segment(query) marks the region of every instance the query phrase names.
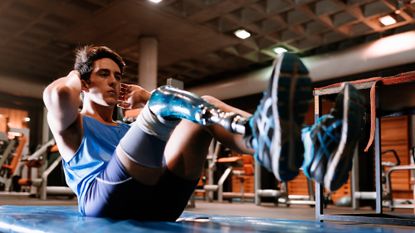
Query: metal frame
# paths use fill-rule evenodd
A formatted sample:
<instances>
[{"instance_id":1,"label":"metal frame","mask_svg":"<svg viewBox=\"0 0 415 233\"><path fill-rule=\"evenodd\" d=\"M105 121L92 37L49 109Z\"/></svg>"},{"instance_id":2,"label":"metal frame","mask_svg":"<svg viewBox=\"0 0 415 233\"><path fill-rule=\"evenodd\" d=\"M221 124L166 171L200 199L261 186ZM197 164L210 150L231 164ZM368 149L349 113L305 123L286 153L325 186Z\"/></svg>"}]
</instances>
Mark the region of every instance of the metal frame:
<instances>
[{"instance_id":1,"label":"metal frame","mask_svg":"<svg viewBox=\"0 0 415 233\"><path fill-rule=\"evenodd\" d=\"M254 177L255 181L254 183L255 189L255 193L254 200L256 205L261 205L261 197L275 197L275 204L284 204L288 206L292 204L305 205L315 205L314 195L315 196L313 188L313 182L307 178L308 195L288 195L288 186L287 182L281 182L281 190L271 189L261 189L261 166L259 163L255 163L255 168Z\"/></svg>"},{"instance_id":2,"label":"metal frame","mask_svg":"<svg viewBox=\"0 0 415 233\"><path fill-rule=\"evenodd\" d=\"M219 179L218 184L216 185L213 184L209 185L205 185L204 188L205 192L209 194L212 193L217 192L218 194L218 200L219 202L223 202L223 187L224 183L232 172L233 167L229 166L222 175ZM213 201L213 197L212 199L209 199L209 201Z\"/></svg>"},{"instance_id":3,"label":"metal frame","mask_svg":"<svg viewBox=\"0 0 415 233\"><path fill-rule=\"evenodd\" d=\"M228 164L226 169L221 176L216 184L213 183L214 177L214 173L216 169L216 164L218 160L219 155L222 144L216 140L212 140L211 144L209 148L209 153L207 157L208 165L207 174L208 178L207 183L203 186L203 190L205 194L205 199L207 198L208 201L211 202L214 200L214 193L217 192L217 202L223 202L225 198L234 197L240 197L242 202L246 198L251 198L250 195L246 194L242 187L242 191L239 195L235 193L231 192L224 192L223 187L226 180L233 175L235 175L234 165L230 163ZM238 173L236 175L241 175L244 173Z\"/></svg>"},{"instance_id":4,"label":"metal frame","mask_svg":"<svg viewBox=\"0 0 415 233\"><path fill-rule=\"evenodd\" d=\"M398 171L415 171L415 165L413 164L409 165L402 165L393 167L388 170L386 174L386 183L387 187L390 191L390 198L389 207L392 211L395 207L399 207L398 206L394 204L393 199L392 187L391 176L393 172ZM410 206L399 206L401 207L399 208L414 208L414 212L415 210L415 204L411 204ZM412 188L415 190L415 183Z\"/></svg>"},{"instance_id":5,"label":"metal frame","mask_svg":"<svg viewBox=\"0 0 415 233\"><path fill-rule=\"evenodd\" d=\"M275 199L275 203L277 204L279 203L279 199L281 198L285 200L284 203L288 203L288 196L287 187L286 183L282 183L281 188L281 190L271 189L261 189L261 165L259 165L256 161L255 165L254 170L255 168L254 177L255 180L254 183L255 196L254 201L256 205L260 205L261 203L261 197L274 197Z\"/></svg>"},{"instance_id":6,"label":"metal frame","mask_svg":"<svg viewBox=\"0 0 415 233\"><path fill-rule=\"evenodd\" d=\"M0 158L0 169L2 166L5 162L8 157L9 157L15 146L16 142L15 140L10 140L12 141L9 141L7 146L2 155Z\"/></svg>"},{"instance_id":7,"label":"metal frame","mask_svg":"<svg viewBox=\"0 0 415 233\"><path fill-rule=\"evenodd\" d=\"M57 159L50 164L44 163L41 169L41 176L30 179L32 183L31 186L39 188L38 193L41 200L47 200L47 194L68 195L75 195L70 188L66 186L47 186L47 181L49 176L57 166L61 165L62 158L60 155ZM31 155L24 160L37 160L41 158L47 151L49 147L55 144L55 140L51 139L45 143L37 150ZM44 156L43 160L46 160L46 156Z\"/></svg>"},{"instance_id":8,"label":"metal frame","mask_svg":"<svg viewBox=\"0 0 415 233\"><path fill-rule=\"evenodd\" d=\"M55 168L61 164L62 158L63 157L59 156L42 174L41 179L42 179L40 189L40 199L42 200L46 200L48 194L70 195L74 195L73 191L68 187L64 186L47 186L47 181L50 174Z\"/></svg>"},{"instance_id":9,"label":"metal frame","mask_svg":"<svg viewBox=\"0 0 415 233\"><path fill-rule=\"evenodd\" d=\"M327 220L335 221L358 222L374 224L387 224L402 225L415 226L415 218L410 216L398 215L384 214L382 208L382 194L381 171L381 139L380 141L381 129L380 124L381 118L380 114L376 114L375 125L375 138L374 142L375 156L375 182L376 204L375 213L367 214L324 214L323 205L324 196L323 198L324 189L322 184L316 183L315 190L316 194L315 209L316 220L321 221L321 222ZM321 102L321 96L332 94L336 94L341 91L341 87L331 87L331 88L316 90L314 91L315 115L315 121L320 117L322 109ZM372 84L371 82L364 82L354 85L357 89L361 90L370 88ZM376 112L380 109L379 95L376 95Z\"/></svg>"},{"instance_id":10,"label":"metal frame","mask_svg":"<svg viewBox=\"0 0 415 233\"><path fill-rule=\"evenodd\" d=\"M205 192L205 198L207 198L209 202L212 202L214 198L214 191L216 191L216 187L214 190L208 191L209 187L214 188L214 172L216 168L216 161L218 157L220 150L221 146L220 142L215 141L217 140L212 140L212 141L209 147L209 153L207 157L208 166L207 171L207 184L205 184L203 188Z\"/></svg>"}]
</instances>

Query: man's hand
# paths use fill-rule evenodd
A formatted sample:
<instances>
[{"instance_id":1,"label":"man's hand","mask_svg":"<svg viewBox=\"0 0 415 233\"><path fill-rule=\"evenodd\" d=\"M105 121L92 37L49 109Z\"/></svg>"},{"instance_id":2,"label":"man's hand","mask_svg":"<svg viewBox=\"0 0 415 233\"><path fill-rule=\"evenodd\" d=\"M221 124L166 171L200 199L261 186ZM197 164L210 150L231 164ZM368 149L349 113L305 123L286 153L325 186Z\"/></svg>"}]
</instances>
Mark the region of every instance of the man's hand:
<instances>
[{"instance_id":1,"label":"man's hand","mask_svg":"<svg viewBox=\"0 0 415 233\"><path fill-rule=\"evenodd\" d=\"M119 100L118 106L124 109L129 109L142 108L147 102L150 97L150 92L139 86L138 85L128 84L121 83L121 87L120 91Z\"/></svg>"}]
</instances>

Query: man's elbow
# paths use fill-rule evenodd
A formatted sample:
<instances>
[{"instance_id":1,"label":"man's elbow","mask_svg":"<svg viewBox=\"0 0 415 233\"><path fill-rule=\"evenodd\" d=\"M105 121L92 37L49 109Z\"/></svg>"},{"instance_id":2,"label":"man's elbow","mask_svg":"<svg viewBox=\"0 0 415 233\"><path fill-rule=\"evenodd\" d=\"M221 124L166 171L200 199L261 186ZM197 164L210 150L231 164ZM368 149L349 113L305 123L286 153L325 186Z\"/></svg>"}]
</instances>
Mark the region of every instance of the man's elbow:
<instances>
[{"instance_id":1,"label":"man's elbow","mask_svg":"<svg viewBox=\"0 0 415 233\"><path fill-rule=\"evenodd\" d=\"M47 108L50 106L59 105L61 104L70 102L73 94L70 88L66 86L47 86L43 92L43 99L45 104Z\"/></svg>"}]
</instances>

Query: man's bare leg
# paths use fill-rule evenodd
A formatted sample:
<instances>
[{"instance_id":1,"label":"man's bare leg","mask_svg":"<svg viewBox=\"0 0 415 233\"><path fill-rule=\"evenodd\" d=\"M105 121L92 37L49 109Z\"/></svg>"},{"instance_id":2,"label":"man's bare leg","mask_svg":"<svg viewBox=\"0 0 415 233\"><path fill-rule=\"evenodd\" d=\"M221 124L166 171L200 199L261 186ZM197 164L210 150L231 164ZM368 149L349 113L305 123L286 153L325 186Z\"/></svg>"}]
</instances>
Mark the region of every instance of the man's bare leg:
<instances>
[{"instance_id":1,"label":"man's bare leg","mask_svg":"<svg viewBox=\"0 0 415 233\"><path fill-rule=\"evenodd\" d=\"M167 169L179 177L189 180L193 180L197 179L201 176L209 147L212 137L208 131L204 127L183 119L180 124L176 127L167 143L165 150L166 168Z\"/></svg>"},{"instance_id":2,"label":"man's bare leg","mask_svg":"<svg viewBox=\"0 0 415 233\"><path fill-rule=\"evenodd\" d=\"M213 138L219 141L227 147L239 152L248 154L252 154L253 150L247 147L245 143L242 135L231 133L218 125L202 126L186 120L182 120L180 124L176 127L167 143L165 151L166 164L168 169L175 174L183 178L193 180L199 178L203 170L209 146ZM213 97L205 96L203 99L225 112L233 112L247 117L251 114L228 105Z\"/></svg>"}]
</instances>

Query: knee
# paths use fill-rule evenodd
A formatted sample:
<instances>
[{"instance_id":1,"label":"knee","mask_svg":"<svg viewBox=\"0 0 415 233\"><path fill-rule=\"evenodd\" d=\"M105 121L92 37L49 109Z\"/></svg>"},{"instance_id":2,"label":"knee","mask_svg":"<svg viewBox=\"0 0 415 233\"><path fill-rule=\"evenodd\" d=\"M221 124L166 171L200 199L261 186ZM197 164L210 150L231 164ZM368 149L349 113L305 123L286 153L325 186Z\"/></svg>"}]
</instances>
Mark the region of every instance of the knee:
<instances>
[{"instance_id":1,"label":"knee","mask_svg":"<svg viewBox=\"0 0 415 233\"><path fill-rule=\"evenodd\" d=\"M221 101L220 100L212 96L208 95L205 95L201 96L202 99L211 104L215 106L217 106L219 102L220 103Z\"/></svg>"},{"instance_id":2,"label":"knee","mask_svg":"<svg viewBox=\"0 0 415 233\"><path fill-rule=\"evenodd\" d=\"M187 120L182 120L176 128L175 131L179 131L181 132L180 135L195 134L195 135L205 131L205 129L206 127L200 124Z\"/></svg>"}]
</instances>

